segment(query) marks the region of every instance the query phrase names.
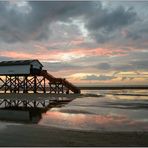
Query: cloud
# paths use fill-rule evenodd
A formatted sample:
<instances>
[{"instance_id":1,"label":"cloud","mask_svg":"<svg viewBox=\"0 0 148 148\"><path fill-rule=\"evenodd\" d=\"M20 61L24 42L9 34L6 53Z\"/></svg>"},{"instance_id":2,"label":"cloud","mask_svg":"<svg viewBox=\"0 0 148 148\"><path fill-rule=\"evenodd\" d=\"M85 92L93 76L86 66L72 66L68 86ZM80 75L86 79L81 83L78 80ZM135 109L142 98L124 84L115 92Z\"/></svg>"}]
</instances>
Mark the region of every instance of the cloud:
<instances>
[{"instance_id":1,"label":"cloud","mask_svg":"<svg viewBox=\"0 0 148 148\"><path fill-rule=\"evenodd\" d=\"M101 7L90 19L86 25L86 26L90 32L90 35L94 38L95 38L97 42L103 43L108 41L113 38L115 38L115 35L117 35L116 31L117 31L122 28L134 23L137 19L137 15L132 8L130 8L126 10L124 7L120 6L115 9L116 10L109 11L108 9L104 9Z\"/></svg>"},{"instance_id":2,"label":"cloud","mask_svg":"<svg viewBox=\"0 0 148 148\"><path fill-rule=\"evenodd\" d=\"M112 50L100 48L98 48L87 50L82 48L66 49L61 46L61 50L60 48L56 48L58 49L51 47L54 45L45 45L41 43L42 44L35 44L30 47L25 46L20 48L17 46L13 49L12 47L8 47L11 49L3 50L5 49L0 50L0 56L2 56L15 59L23 59L28 58L26 59L31 59L34 57L40 59L38 60L47 61L72 61L80 59L84 57L86 61L86 57L102 56L103 57L108 56L119 55L124 56L125 54L125 52L121 50ZM76 41L72 41L72 45L77 44L78 41L79 43L79 40L74 40ZM79 64L78 60L76 63ZM56 45L55 47L57 47ZM102 66L101 64L100 66ZM81 40L80 41L81 43ZM107 68L107 65L106 66Z\"/></svg>"},{"instance_id":3,"label":"cloud","mask_svg":"<svg viewBox=\"0 0 148 148\"><path fill-rule=\"evenodd\" d=\"M88 75L82 80L96 80L103 81L116 79L118 77L113 76L99 75L100 76L94 75Z\"/></svg>"},{"instance_id":4,"label":"cloud","mask_svg":"<svg viewBox=\"0 0 148 148\"><path fill-rule=\"evenodd\" d=\"M123 5L120 2L116 3L116 7L110 7L110 5L103 6L102 2L94 1L67 1L40 1L12 2L0 1L0 42L1 46L0 53L1 59L16 59L37 58L42 61L59 61L63 63L55 63L45 64L47 68L53 71L61 71L64 69L69 70L71 69L84 71L88 69L97 72L106 71L104 72L119 71L133 71L143 70L147 71L147 53L143 51L147 49L148 45L147 41L148 37L147 33L148 31L147 26L148 22L147 15L147 9L143 10L139 9L139 4L135 8L135 3L131 3L128 7L128 3ZM141 9L143 4L141 2ZM103 76L99 77L101 80ZM141 20L139 22L139 16ZM80 65L83 65L83 69Z\"/></svg>"},{"instance_id":5,"label":"cloud","mask_svg":"<svg viewBox=\"0 0 148 148\"><path fill-rule=\"evenodd\" d=\"M63 71L67 70L65 71L70 70L76 70L82 68L81 66L70 64L69 63L55 62L49 63L51 62L43 62L43 64L45 68L46 69L53 72L59 71Z\"/></svg>"},{"instance_id":6,"label":"cloud","mask_svg":"<svg viewBox=\"0 0 148 148\"><path fill-rule=\"evenodd\" d=\"M16 5L11 2L7 2L3 1L5 2L0 2L0 34L1 32L0 40L4 41L5 42L11 43L20 41L21 42L33 40L38 40L47 39L50 35L50 29L54 29L55 28L50 28L50 24L57 21L66 22L71 21L72 17L76 17L80 15L85 14L89 12L89 10L92 10L92 3L90 2L74 2L42 1L27 1L25 5L26 9L22 9L25 7L21 4L23 2L16 2ZM26 12L27 7L29 9L27 13ZM19 5L17 4L20 3Z\"/></svg>"},{"instance_id":7,"label":"cloud","mask_svg":"<svg viewBox=\"0 0 148 148\"><path fill-rule=\"evenodd\" d=\"M12 58L9 58L4 56L0 56L0 61L3 61L12 60Z\"/></svg>"},{"instance_id":8,"label":"cloud","mask_svg":"<svg viewBox=\"0 0 148 148\"><path fill-rule=\"evenodd\" d=\"M122 30L121 33L125 38L125 39L127 38L128 40L131 39L134 41L140 40L139 41L139 42L144 40L148 38L148 30L147 26L148 24L148 20L145 18L142 19L134 25L131 26L127 28Z\"/></svg>"},{"instance_id":9,"label":"cloud","mask_svg":"<svg viewBox=\"0 0 148 148\"><path fill-rule=\"evenodd\" d=\"M121 32L124 37L129 39L136 40L141 38L141 36L136 32L132 32L128 30L124 30Z\"/></svg>"},{"instance_id":10,"label":"cloud","mask_svg":"<svg viewBox=\"0 0 148 148\"><path fill-rule=\"evenodd\" d=\"M148 61L148 60L139 60L137 61L131 61L131 66L132 64L133 68L134 66L137 71L138 69L141 70L147 70L148 68L148 63L147 65Z\"/></svg>"},{"instance_id":11,"label":"cloud","mask_svg":"<svg viewBox=\"0 0 148 148\"><path fill-rule=\"evenodd\" d=\"M18 42L22 42L34 40L39 40L48 39L53 34L50 34L52 31L57 29L50 25L55 22L66 22L70 24L74 19L80 19L84 22L85 26L92 36L98 41L103 42L112 38L112 33L108 33L114 31L124 26L126 26L132 23L136 20L136 13L130 9L126 10L122 7L118 7L117 9L110 11L102 6L100 2L92 2L84 1L86 2L74 1L70 1L66 2L62 1L28 1L24 2L17 2L13 4L12 2L0 2L0 40L6 42L11 43Z\"/></svg>"},{"instance_id":12,"label":"cloud","mask_svg":"<svg viewBox=\"0 0 148 148\"><path fill-rule=\"evenodd\" d=\"M101 70L107 70L111 69L111 65L107 63L100 63L96 66L94 66Z\"/></svg>"},{"instance_id":13,"label":"cloud","mask_svg":"<svg viewBox=\"0 0 148 148\"><path fill-rule=\"evenodd\" d=\"M125 77L121 77L121 81L130 80L136 79L134 78L136 77L131 77L125 76L127 77L123 76Z\"/></svg>"},{"instance_id":14,"label":"cloud","mask_svg":"<svg viewBox=\"0 0 148 148\"><path fill-rule=\"evenodd\" d=\"M95 16L92 16L91 20L88 24L87 26L90 30L94 30L98 31L97 30L102 28L105 30L103 31L112 32L114 30L115 30L122 27L123 26L125 26L134 22L136 18L136 14L131 8L127 10L124 9L124 7L120 6L119 7L112 11L111 12L106 9L106 10L102 8L100 8L98 12L96 12ZM100 12L101 14L98 13Z\"/></svg>"},{"instance_id":15,"label":"cloud","mask_svg":"<svg viewBox=\"0 0 148 148\"><path fill-rule=\"evenodd\" d=\"M138 71L143 70L147 71L148 67L148 63L147 65L148 61L148 60L139 60L137 61L130 61L126 64L122 64L115 66L111 67L115 70L122 71L137 71L140 70Z\"/></svg>"}]
</instances>

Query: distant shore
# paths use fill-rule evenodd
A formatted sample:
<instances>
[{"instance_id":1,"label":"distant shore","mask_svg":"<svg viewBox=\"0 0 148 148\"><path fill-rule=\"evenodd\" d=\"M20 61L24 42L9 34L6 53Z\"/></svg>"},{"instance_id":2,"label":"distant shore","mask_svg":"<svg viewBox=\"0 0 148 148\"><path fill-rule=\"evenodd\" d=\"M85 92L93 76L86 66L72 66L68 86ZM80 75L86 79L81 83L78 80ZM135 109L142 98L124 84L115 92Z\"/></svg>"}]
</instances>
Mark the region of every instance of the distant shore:
<instances>
[{"instance_id":1,"label":"distant shore","mask_svg":"<svg viewBox=\"0 0 148 148\"><path fill-rule=\"evenodd\" d=\"M138 85L140 86L136 85L135 86L133 85L119 85L113 86L107 85L109 86L105 85L107 86L77 86L82 90L113 90L128 89L148 89L148 86Z\"/></svg>"}]
</instances>

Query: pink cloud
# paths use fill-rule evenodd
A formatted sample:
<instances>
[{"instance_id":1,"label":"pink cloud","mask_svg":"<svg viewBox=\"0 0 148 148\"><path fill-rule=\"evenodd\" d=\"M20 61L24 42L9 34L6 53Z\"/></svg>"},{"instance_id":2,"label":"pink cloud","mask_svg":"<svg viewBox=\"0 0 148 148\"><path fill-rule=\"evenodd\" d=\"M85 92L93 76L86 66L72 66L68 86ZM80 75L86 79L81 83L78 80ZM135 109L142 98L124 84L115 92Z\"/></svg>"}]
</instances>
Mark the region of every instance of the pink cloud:
<instances>
[{"instance_id":1,"label":"pink cloud","mask_svg":"<svg viewBox=\"0 0 148 148\"><path fill-rule=\"evenodd\" d=\"M116 49L114 50L102 48L97 48L93 49L88 49L90 50L86 49L74 49L69 51L70 53L82 55L89 56L109 56L116 55L121 56L122 55L126 55L126 51L125 51L121 49Z\"/></svg>"},{"instance_id":2,"label":"pink cloud","mask_svg":"<svg viewBox=\"0 0 148 148\"><path fill-rule=\"evenodd\" d=\"M0 56L11 57L9 58L20 59L32 59L36 58L40 60L51 61L49 60L56 61L61 61L65 59L66 60L71 60L74 58L84 57L91 56L123 56L127 54L127 51L125 51L121 49L115 49L113 50L109 48L102 48L86 49L82 48L66 49L65 50L63 49L59 50L61 49L55 50L56 49L50 50L49 50L47 45L38 44L34 44L34 48L33 51L35 52L30 52L30 50L26 49L18 49L11 51L7 51L1 50L0 52ZM80 38L77 40L72 41L72 44L79 44L83 42L83 38Z\"/></svg>"}]
</instances>

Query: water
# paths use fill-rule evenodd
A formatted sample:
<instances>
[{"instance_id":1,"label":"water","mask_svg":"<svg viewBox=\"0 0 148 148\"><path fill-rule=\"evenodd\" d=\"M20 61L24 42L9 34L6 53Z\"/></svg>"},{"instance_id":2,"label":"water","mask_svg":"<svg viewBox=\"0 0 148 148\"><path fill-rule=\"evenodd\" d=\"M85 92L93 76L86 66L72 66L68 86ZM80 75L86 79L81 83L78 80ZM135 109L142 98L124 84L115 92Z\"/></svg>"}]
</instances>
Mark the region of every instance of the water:
<instances>
[{"instance_id":1,"label":"water","mask_svg":"<svg viewBox=\"0 0 148 148\"><path fill-rule=\"evenodd\" d=\"M42 114L42 118L38 124L40 125L47 126L52 126L62 128L79 130L98 131L148 131L148 90L86 90L81 92L84 94L92 94L103 95L100 97L89 97L89 95L83 97L77 98L71 102L67 104L61 108L53 108L47 111L46 113Z\"/></svg>"}]
</instances>

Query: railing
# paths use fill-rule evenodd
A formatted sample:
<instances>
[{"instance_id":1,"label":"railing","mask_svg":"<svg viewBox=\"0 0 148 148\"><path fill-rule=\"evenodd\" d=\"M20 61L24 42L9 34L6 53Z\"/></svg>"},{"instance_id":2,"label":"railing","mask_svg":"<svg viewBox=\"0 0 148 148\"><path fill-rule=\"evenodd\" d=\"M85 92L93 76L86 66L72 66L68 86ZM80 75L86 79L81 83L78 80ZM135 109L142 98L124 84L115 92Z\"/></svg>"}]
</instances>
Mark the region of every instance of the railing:
<instances>
[{"instance_id":1,"label":"railing","mask_svg":"<svg viewBox=\"0 0 148 148\"><path fill-rule=\"evenodd\" d=\"M65 79L63 79L63 84L68 88L75 93L80 93L80 89L75 86L71 83Z\"/></svg>"},{"instance_id":2,"label":"railing","mask_svg":"<svg viewBox=\"0 0 148 148\"><path fill-rule=\"evenodd\" d=\"M43 76L50 81L55 83L58 82L62 83L68 90L70 90L75 93L80 93L80 89L78 88L74 85L65 79L60 78L56 78L47 72L47 70L42 70L40 74L41 75Z\"/></svg>"},{"instance_id":3,"label":"railing","mask_svg":"<svg viewBox=\"0 0 148 148\"><path fill-rule=\"evenodd\" d=\"M50 81L55 82L56 78L47 72L47 70L42 70L40 74L41 75L48 79Z\"/></svg>"}]
</instances>

